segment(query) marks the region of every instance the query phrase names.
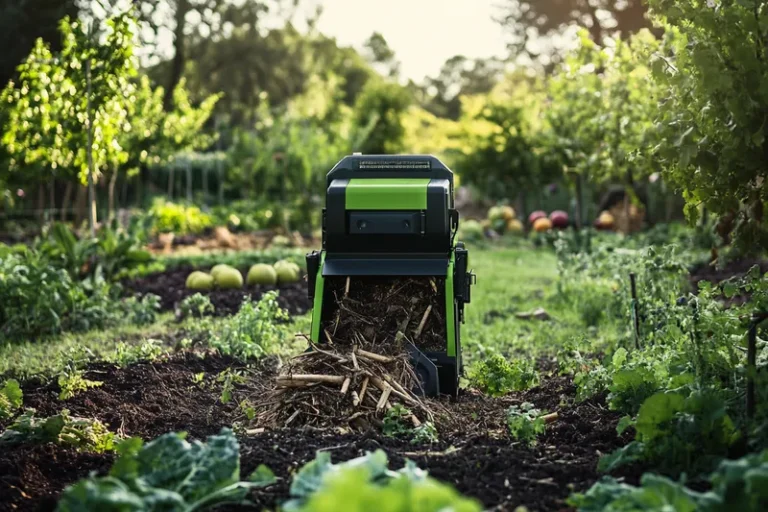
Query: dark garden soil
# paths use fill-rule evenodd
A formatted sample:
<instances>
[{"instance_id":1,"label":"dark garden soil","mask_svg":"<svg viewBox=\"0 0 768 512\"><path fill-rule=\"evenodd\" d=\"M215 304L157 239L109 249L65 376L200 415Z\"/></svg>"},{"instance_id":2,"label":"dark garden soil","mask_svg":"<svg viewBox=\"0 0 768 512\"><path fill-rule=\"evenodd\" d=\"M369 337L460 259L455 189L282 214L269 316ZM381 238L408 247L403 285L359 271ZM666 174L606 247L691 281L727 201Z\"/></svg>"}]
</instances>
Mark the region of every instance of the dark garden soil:
<instances>
[{"instance_id":1,"label":"dark garden soil","mask_svg":"<svg viewBox=\"0 0 768 512\"><path fill-rule=\"evenodd\" d=\"M520 504L531 510L567 510L564 500L572 491L584 490L599 478L595 468L599 456L627 442L626 438L617 438L615 428L620 416L607 410L601 398L574 404L575 387L568 377L548 376L538 388L494 400L468 390L456 401L440 400L455 420L439 423L440 442L430 445L413 445L407 440L389 439L374 429L354 433L348 430L282 428L241 436L242 471L245 476L264 462L282 479L275 486L250 495L257 506L274 509L286 496L292 472L315 456L317 449L330 451L335 462L345 460L382 447L389 455L392 468L401 468L406 458L494 510L512 510ZM103 382L103 386L90 389L69 400L57 400L58 384L27 383L23 386L25 407L35 407L40 415L49 415L66 408L75 416L98 418L116 433L150 439L169 431L188 431L191 438L202 438L242 419L236 404L264 388L277 371L276 359L268 359L250 367L223 357L183 354L156 363L140 363L122 369L104 363L90 366L84 377ZM0 511L53 510L58 493L67 485L93 471L105 473L114 456L83 453L50 445L31 446L27 445L0 450ZM510 405L530 401L540 408L558 414L536 446L530 449L506 436L505 412ZM222 384L215 377L228 368L244 373L248 383L236 385L233 400L226 404L220 402ZM206 373L201 384L194 381L199 373ZM552 366L542 363L542 371Z\"/></svg>"},{"instance_id":2,"label":"dark garden soil","mask_svg":"<svg viewBox=\"0 0 768 512\"><path fill-rule=\"evenodd\" d=\"M306 313L311 307L307 294L307 284L303 280L294 284L276 286L246 286L242 289L228 290L214 290L207 292L201 292L209 297L215 309L215 315L224 316L236 313L239 309L245 295L256 301L266 292L272 290L278 290L279 294L278 303L292 315ZM160 297L161 309L165 311L175 311L182 300L197 292L186 289L186 280L188 276L194 269L190 267L179 267L135 279L122 281L122 284L128 294L154 294ZM245 277L249 269L240 269Z\"/></svg>"}]
</instances>

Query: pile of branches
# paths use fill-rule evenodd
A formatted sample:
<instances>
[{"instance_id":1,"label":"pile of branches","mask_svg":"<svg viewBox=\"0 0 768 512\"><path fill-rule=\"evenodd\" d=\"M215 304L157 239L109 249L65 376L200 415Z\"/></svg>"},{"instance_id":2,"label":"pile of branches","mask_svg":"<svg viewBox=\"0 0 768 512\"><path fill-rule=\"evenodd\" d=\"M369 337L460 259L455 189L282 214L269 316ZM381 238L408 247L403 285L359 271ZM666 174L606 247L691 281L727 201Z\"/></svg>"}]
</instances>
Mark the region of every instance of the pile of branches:
<instances>
[{"instance_id":1,"label":"pile of branches","mask_svg":"<svg viewBox=\"0 0 768 512\"><path fill-rule=\"evenodd\" d=\"M424 333L433 306L426 305L420 319L416 319L414 327L409 328L415 306L435 299L434 283L425 282L424 292L403 294L403 287L414 288L413 279L391 279L375 282L369 280L350 290L350 278L329 281L335 299L332 310L327 311L322 330L325 343L321 346L308 341L311 349L293 358L281 370L258 408L257 424L264 427L308 426L322 428L348 425L356 429L364 429L373 424L378 424L382 415L397 403L412 411L411 420L415 428L434 418L431 410L414 390L419 389L419 382L411 364L407 345Z\"/></svg>"}]
</instances>

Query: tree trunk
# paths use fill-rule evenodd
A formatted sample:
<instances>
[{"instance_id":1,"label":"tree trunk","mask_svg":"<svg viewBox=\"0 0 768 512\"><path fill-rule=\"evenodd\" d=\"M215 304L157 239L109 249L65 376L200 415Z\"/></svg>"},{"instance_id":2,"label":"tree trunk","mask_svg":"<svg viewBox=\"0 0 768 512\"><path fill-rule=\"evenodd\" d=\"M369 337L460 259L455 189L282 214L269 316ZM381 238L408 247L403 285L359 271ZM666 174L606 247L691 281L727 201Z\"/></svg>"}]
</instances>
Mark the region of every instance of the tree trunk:
<instances>
[{"instance_id":1,"label":"tree trunk","mask_svg":"<svg viewBox=\"0 0 768 512\"><path fill-rule=\"evenodd\" d=\"M44 220L45 196L45 186L42 182L38 188L37 211L37 216L41 225Z\"/></svg>"},{"instance_id":2,"label":"tree trunk","mask_svg":"<svg viewBox=\"0 0 768 512\"><path fill-rule=\"evenodd\" d=\"M67 181L64 195L62 200L60 216L60 221L65 223L67 216L67 212L69 208L72 193L73 189L73 185L71 181Z\"/></svg>"},{"instance_id":3,"label":"tree trunk","mask_svg":"<svg viewBox=\"0 0 768 512\"><path fill-rule=\"evenodd\" d=\"M187 162L186 167L186 198L189 203L193 202L192 201L192 171L189 162Z\"/></svg>"},{"instance_id":4,"label":"tree trunk","mask_svg":"<svg viewBox=\"0 0 768 512\"><path fill-rule=\"evenodd\" d=\"M110 178L109 186L108 191L108 209L109 221L112 222L115 217L115 191L118 174L117 168L115 167Z\"/></svg>"},{"instance_id":5,"label":"tree trunk","mask_svg":"<svg viewBox=\"0 0 768 512\"><path fill-rule=\"evenodd\" d=\"M173 200L175 173L175 168L173 163L169 168L169 172L168 187L167 193L169 200Z\"/></svg>"},{"instance_id":6,"label":"tree trunk","mask_svg":"<svg viewBox=\"0 0 768 512\"><path fill-rule=\"evenodd\" d=\"M49 190L49 203L48 208L49 218L55 218L55 213L56 215L55 209L56 203L55 199L56 187L56 181L54 177L50 182L48 192Z\"/></svg>"},{"instance_id":7,"label":"tree trunk","mask_svg":"<svg viewBox=\"0 0 768 512\"><path fill-rule=\"evenodd\" d=\"M93 134L91 112L91 90L90 67L90 60L86 60L87 97L87 108L86 115L88 126L87 158L88 162L88 177L89 215L89 227L91 236L95 238L95 231L97 219L96 200L93 171L94 171L93 152Z\"/></svg>"},{"instance_id":8,"label":"tree trunk","mask_svg":"<svg viewBox=\"0 0 768 512\"><path fill-rule=\"evenodd\" d=\"M206 165L203 169L202 181L203 193L203 201L204 205L208 205L209 198L208 175L208 168Z\"/></svg>"},{"instance_id":9,"label":"tree trunk","mask_svg":"<svg viewBox=\"0 0 768 512\"><path fill-rule=\"evenodd\" d=\"M167 112L173 108L173 93L183 74L186 59L185 44L185 36L184 32L186 24L185 18L190 9L189 0L178 0L175 15L175 25L173 42L174 46L174 54L171 63L171 68L167 86L164 98L164 107Z\"/></svg>"},{"instance_id":10,"label":"tree trunk","mask_svg":"<svg viewBox=\"0 0 768 512\"><path fill-rule=\"evenodd\" d=\"M78 185L76 199L76 228L79 228L84 220L86 215L86 188L78 182Z\"/></svg>"}]
</instances>

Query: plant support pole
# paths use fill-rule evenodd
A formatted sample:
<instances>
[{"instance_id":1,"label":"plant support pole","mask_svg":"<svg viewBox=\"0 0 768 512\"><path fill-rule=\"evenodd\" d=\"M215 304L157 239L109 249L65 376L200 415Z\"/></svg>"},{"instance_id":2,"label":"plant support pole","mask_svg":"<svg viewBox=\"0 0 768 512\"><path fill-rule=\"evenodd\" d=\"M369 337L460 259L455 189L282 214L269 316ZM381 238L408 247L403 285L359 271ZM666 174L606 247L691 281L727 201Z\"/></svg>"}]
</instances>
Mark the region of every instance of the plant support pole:
<instances>
[{"instance_id":1,"label":"plant support pole","mask_svg":"<svg viewBox=\"0 0 768 512\"><path fill-rule=\"evenodd\" d=\"M631 311L634 329L635 346L639 351L640 347L640 342L638 307L637 295L636 282L636 277L635 273L630 273L631 295L632 299L631 304Z\"/></svg>"},{"instance_id":2,"label":"plant support pole","mask_svg":"<svg viewBox=\"0 0 768 512\"><path fill-rule=\"evenodd\" d=\"M86 117L88 125L87 130L87 146L86 150L87 154L88 176L87 175L88 183L89 217L89 227L91 236L95 238L96 212L96 204L93 175L93 123L91 111L91 63L89 57L86 61L85 65L86 73L86 96Z\"/></svg>"}]
</instances>

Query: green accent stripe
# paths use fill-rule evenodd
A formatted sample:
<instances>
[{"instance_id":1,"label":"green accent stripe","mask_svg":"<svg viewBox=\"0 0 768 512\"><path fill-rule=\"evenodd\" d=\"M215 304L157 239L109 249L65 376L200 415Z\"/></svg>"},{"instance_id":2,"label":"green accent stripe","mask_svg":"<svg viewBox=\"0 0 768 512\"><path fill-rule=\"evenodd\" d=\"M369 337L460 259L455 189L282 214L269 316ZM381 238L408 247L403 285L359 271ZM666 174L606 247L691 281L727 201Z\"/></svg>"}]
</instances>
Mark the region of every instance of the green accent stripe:
<instances>
[{"instance_id":1,"label":"green accent stripe","mask_svg":"<svg viewBox=\"0 0 768 512\"><path fill-rule=\"evenodd\" d=\"M311 333L310 339L315 343L319 343L320 337L320 328L322 316L322 307L324 291L324 280L322 273L325 257L325 250L321 254L321 259L316 278L315 293L313 303Z\"/></svg>"},{"instance_id":2,"label":"green accent stripe","mask_svg":"<svg viewBox=\"0 0 768 512\"><path fill-rule=\"evenodd\" d=\"M445 292L446 302L447 344L447 355L450 357L456 357L456 343L454 297L454 263L455 257L452 251L450 261L448 267L445 284L446 288Z\"/></svg>"},{"instance_id":3,"label":"green accent stripe","mask_svg":"<svg viewBox=\"0 0 768 512\"><path fill-rule=\"evenodd\" d=\"M427 210L427 189L430 178L408 178L406 179L351 179L346 187L345 198L345 206L347 210Z\"/></svg>"}]
</instances>

